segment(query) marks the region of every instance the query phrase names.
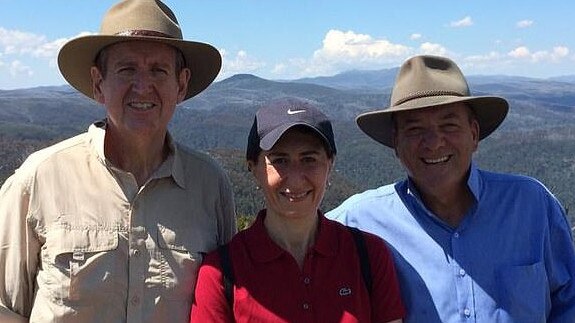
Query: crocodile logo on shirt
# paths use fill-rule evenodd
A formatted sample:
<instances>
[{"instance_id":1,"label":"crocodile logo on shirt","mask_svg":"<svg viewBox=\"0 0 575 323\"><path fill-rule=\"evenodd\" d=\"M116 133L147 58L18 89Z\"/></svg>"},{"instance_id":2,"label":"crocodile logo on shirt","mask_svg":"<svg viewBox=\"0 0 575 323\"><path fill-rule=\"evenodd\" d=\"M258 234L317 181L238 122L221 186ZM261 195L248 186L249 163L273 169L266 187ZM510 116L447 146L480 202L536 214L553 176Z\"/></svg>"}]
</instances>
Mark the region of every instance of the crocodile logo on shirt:
<instances>
[{"instance_id":1,"label":"crocodile logo on shirt","mask_svg":"<svg viewBox=\"0 0 575 323\"><path fill-rule=\"evenodd\" d=\"M351 295L352 292L351 288L347 287L343 287L339 289L339 295L342 296L347 296Z\"/></svg>"}]
</instances>

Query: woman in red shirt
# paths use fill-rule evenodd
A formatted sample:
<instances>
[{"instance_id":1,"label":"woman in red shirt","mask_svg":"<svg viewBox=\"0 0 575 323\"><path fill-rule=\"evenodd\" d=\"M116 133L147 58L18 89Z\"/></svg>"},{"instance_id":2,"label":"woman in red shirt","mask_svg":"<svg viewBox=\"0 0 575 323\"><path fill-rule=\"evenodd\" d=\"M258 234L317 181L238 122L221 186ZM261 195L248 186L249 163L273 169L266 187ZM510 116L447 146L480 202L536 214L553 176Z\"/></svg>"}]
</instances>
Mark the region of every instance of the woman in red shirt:
<instances>
[{"instance_id":1,"label":"woman in red shirt","mask_svg":"<svg viewBox=\"0 0 575 323\"><path fill-rule=\"evenodd\" d=\"M325 217L319 210L334 162L336 150L331 123L324 114L310 104L297 100L281 100L258 109L249 137L246 157L248 167L264 195L266 208L260 211L253 225L237 234L227 246L208 255L200 269L191 314L191 321L196 322L401 322L404 312L391 255L383 240L371 234L352 230Z\"/></svg>"}]
</instances>

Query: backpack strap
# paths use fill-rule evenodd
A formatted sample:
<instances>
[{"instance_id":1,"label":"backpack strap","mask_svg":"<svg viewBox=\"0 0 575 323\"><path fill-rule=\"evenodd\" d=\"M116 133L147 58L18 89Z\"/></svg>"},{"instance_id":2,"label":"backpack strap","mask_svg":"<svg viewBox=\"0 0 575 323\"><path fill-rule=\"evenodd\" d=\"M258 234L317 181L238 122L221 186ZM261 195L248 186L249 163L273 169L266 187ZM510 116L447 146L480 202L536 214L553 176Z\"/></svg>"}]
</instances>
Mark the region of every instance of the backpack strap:
<instances>
[{"instance_id":1,"label":"backpack strap","mask_svg":"<svg viewBox=\"0 0 575 323\"><path fill-rule=\"evenodd\" d=\"M223 279L224 293L230 307L233 312L234 294L233 288L234 282L233 269L227 245L222 245L218 247L218 251L220 258Z\"/></svg>"},{"instance_id":2,"label":"backpack strap","mask_svg":"<svg viewBox=\"0 0 575 323\"><path fill-rule=\"evenodd\" d=\"M357 228L347 226L348 229L352 235L355 242L356 247L360 262L361 271L364 282L369 294L371 294L372 289L372 279L371 268L367 249L362 231Z\"/></svg>"}]
</instances>

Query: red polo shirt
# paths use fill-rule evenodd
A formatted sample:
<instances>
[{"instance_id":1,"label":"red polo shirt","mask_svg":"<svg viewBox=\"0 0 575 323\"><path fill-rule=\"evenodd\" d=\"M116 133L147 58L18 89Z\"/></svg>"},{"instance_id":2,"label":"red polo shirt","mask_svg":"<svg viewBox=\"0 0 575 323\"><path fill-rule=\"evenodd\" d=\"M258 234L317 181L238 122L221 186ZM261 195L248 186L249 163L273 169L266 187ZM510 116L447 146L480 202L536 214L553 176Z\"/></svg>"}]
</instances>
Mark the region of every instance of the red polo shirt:
<instances>
[{"instance_id":1,"label":"red polo shirt","mask_svg":"<svg viewBox=\"0 0 575 323\"><path fill-rule=\"evenodd\" d=\"M207 256L199 272L191 316L194 322L234 322L256 322L386 322L402 318L404 311L400 298L398 284L390 253L382 239L369 233L364 234L371 265L373 285L372 298L368 293L361 273L360 262L352 235L343 225L326 218L321 214L315 244L306 255L303 270L299 268L294 258L271 240L264 226L265 211L261 211L252 226L236 235L229 244L229 251L235 278L233 314L225 298L219 257L216 251Z\"/></svg>"}]
</instances>

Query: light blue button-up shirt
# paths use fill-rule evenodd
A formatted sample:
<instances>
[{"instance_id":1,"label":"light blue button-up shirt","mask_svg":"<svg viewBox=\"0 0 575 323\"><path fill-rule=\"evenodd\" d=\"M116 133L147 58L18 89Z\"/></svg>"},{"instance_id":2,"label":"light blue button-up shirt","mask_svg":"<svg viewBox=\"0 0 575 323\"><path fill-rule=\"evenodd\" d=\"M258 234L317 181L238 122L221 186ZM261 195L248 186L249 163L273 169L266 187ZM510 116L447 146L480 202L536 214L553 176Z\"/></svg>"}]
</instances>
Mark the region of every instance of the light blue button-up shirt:
<instances>
[{"instance_id":1,"label":"light blue button-up shirt","mask_svg":"<svg viewBox=\"0 0 575 323\"><path fill-rule=\"evenodd\" d=\"M426 208L411 182L407 180L352 196L337 208L328 213L327 217L381 236L390 244L394 255L404 303L407 310L406 322L568 322L575 323L575 253L570 229L564 210L556 199L540 182L528 177L492 173L480 170L472 164L468 184L476 200L458 227L452 228Z\"/></svg>"}]
</instances>

